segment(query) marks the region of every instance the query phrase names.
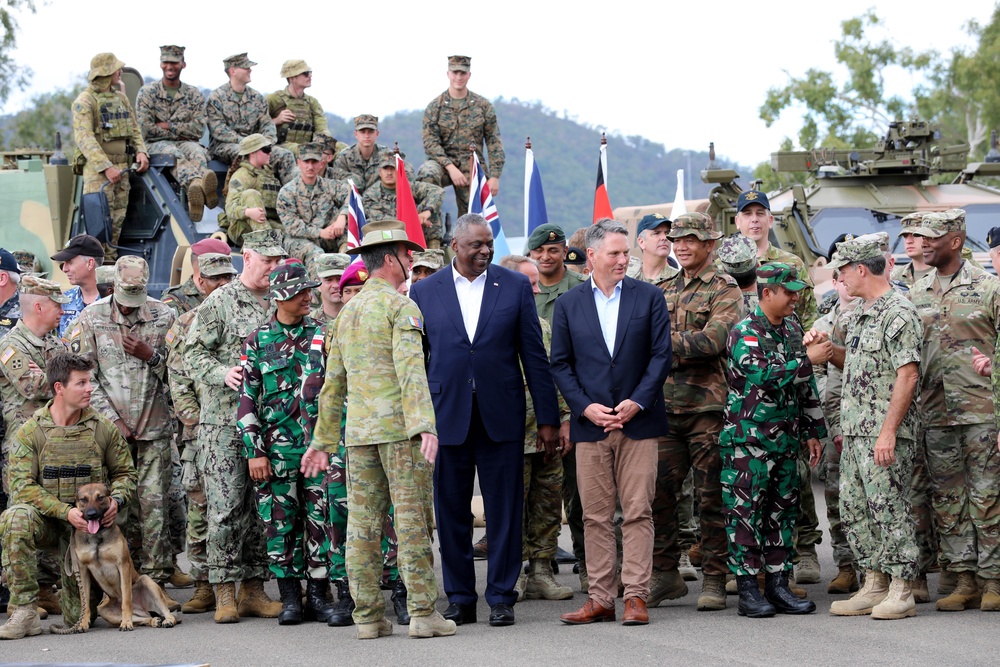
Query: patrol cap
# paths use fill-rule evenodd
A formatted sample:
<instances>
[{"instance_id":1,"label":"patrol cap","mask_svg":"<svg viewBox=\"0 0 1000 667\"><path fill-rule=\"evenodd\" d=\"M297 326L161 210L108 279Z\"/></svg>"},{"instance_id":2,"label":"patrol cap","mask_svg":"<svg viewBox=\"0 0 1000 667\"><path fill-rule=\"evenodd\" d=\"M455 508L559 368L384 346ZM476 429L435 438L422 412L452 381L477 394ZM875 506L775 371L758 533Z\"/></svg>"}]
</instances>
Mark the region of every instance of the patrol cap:
<instances>
[{"instance_id":1,"label":"patrol cap","mask_svg":"<svg viewBox=\"0 0 1000 667\"><path fill-rule=\"evenodd\" d=\"M993 227L988 231L986 238L987 243L990 249L1000 246L1000 227Z\"/></svg>"},{"instance_id":2,"label":"patrol cap","mask_svg":"<svg viewBox=\"0 0 1000 667\"><path fill-rule=\"evenodd\" d=\"M922 220L927 213L923 211L916 211L905 216L900 220L902 227L899 234L916 234L922 225Z\"/></svg>"},{"instance_id":3,"label":"patrol cap","mask_svg":"<svg viewBox=\"0 0 1000 667\"><path fill-rule=\"evenodd\" d=\"M742 275L750 273L758 264L756 243L742 234L734 234L724 239L720 245L718 252L719 259L727 273L734 275Z\"/></svg>"},{"instance_id":4,"label":"patrol cap","mask_svg":"<svg viewBox=\"0 0 1000 667\"><path fill-rule=\"evenodd\" d=\"M746 206L752 204L760 204L766 209L770 210L769 201L766 194L757 190L747 190L740 194L737 201L737 213L741 212Z\"/></svg>"},{"instance_id":5,"label":"patrol cap","mask_svg":"<svg viewBox=\"0 0 1000 667\"><path fill-rule=\"evenodd\" d=\"M0 270L7 271L11 271L21 275L21 269L13 254L6 249L0 248Z\"/></svg>"},{"instance_id":6,"label":"patrol cap","mask_svg":"<svg viewBox=\"0 0 1000 667\"><path fill-rule=\"evenodd\" d=\"M305 290L317 287L321 284L308 278L305 266L299 261L294 262L286 261L271 272L269 276L269 281L271 289L266 298L278 301L285 301L299 294Z\"/></svg>"},{"instance_id":7,"label":"patrol cap","mask_svg":"<svg viewBox=\"0 0 1000 667\"><path fill-rule=\"evenodd\" d=\"M378 130L378 117L370 114L362 114L354 117L355 130L367 129Z\"/></svg>"},{"instance_id":8,"label":"patrol cap","mask_svg":"<svg viewBox=\"0 0 1000 667\"><path fill-rule=\"evenodd\" d=\"M96 284L101 285L113 285L116 268L114 265L104 265L97 267L95 272Z\"/></svg>"},{"instance_id":9,"label":"patrol cap","mask_svg":"<svg viewBox=\"0 0 1000 667\"><path fill-rule=\"evenodd\" d=\"M68 241L62 250L50 257L50 259L60 262L67 261L75 257L80 256L99 258L103 258L105 253L102 244L95 237L85 234L79 234Z\"/></svg>"},{"instance_id":10,"label":"patrol cap","mask_svg":"<svg viewBox=\"0 0 1000 667\"><path fill-rule=\"evenodd\" d=\"M363 250L381 245L400 243L410 250L419 252L425 250L420 245L408 239L405 229L405 224L397 220L387 219L366 224L361 230L363 237L360 246L348 249L346 254L353 255L360 254Z\"/></svg>"},{"instance_id":11,"label":"patrol cap","mask_svg":"<svg viewBox=\"0 0 1000 667\"><path fill-rule=\"evenodd\" d=\"M669 239L675 239L694 234L699 240L717 240L723 236L721 231L716 230L714 219L706 214L697 212L693 212L680 215L672 221L671 228L667 235Z\"/></svg>"},{"instance_id":12,"label":"patrol cap","mask_svg":"<svg viewBox=\"0 0 1000 667\"><path fill-rule=\"evenodd\" d=\"M349 265L341 277L339 285L342 291L345 287L362 285L368 280L369 274L363 263L356 262Z\"/></svg>"},{"instance_id":13,"label":"patrol cap","mask_svg":"<svg viewBox=\"0 0 1000 667\"><path fill-rule=\"evenodd\" d=\"M578 247L570 246L567 250L566 256L564 260L564 264L575 265L585 265L587 261L586 251Z\"/></svg>"},{"instance_id":14,"label":"patrol cap","mask_svg":"<svg viewBox=\"0 0 1000 667\"><path fill-rule=\"evenodd\" d=\"M269 146L273 143L271 139L259 133L254 133L242 139L239 144L239 155L244 156L248 155L265 147Z\"/></svg>"},{"instance_id":15,"label":"patrol cap","mask_svg":"<svg viewBox=\"0 0 1000 667\"><path fill-rule=\"evenodd\" d=\"M228 252L224 254L220 253L205 253L199 256L199 270L201 275L207 277L213 277L223 275L237 275L237 272L233 266L231 256Z\"/></svg>"},{"instance_id":16,"label":"patrol cap","mask_svg":"<svg viewBox=\"0 0 1000 667\"><path fill-rule=\"evenodd\" d=\"M34 275L23 276L19 284L19 292L23 294L45 296L57 303L64 304L69 302L70 298L62 293L60 285L56 282Z\"/></svg>"},{"instance_id":17,"label":"patrol cap","mask_svg":"<svg viewBox=\"0 0 1000 667\"><path fill-rule=\"evenodd\" d=\"M299 159L304 160L310 160L321 161L323 158L323 145L316 142L309 142L311 143L302 144L299 148Z\"/></svg>"},{"instance_id":18,"label":"patrol cap","mask_svg":"<svg viewBox=\"0 0 1000 667\"><path fill-rule=\"evenodd\" d=\"M147 286L149 278L149 268L147 263L142 257L131 255L119 257L115 265L114 290L114 298L115 302L128 307L140 307L147 301Z\"/></svg>"},{"instance_id":19,"label":"patrol cap","mask_svg":"<svg viewBox=\"0 0 1000 667\"><path fill-rule=\"evenodd\" d=\"M160 47L161 54L160 59L160 63L171 62L184 62L184 57L185 47L173 45L165 45Z\"/></svg>"},{"instance_id":20,"label":"patrol cap","mask_svg":"<svg viewBox=\"0 0 1000 667\"><path fill-rule=\"evenodd\" d=\"M878 243L880 249L883 253L889 251L889 238L887 232L876 232L857 236L856 239L863 241L870 241Z\"/></svg>"},{"instance_id":21,"label":"patrol cap","mask_svg":"<svg viewBox=\"0 0 1000 667\"><path fill-rule=\"evenodd\" d=\"M209 237L196 242L191 247L191 251L194 256L201 256L207 253L226 254L230 254L230 249L227 243L217 238Z\"/></svg>"},{"instance_id":22,"label":"patrol cap","mask_svg":"<svg viewBox=\"0 0 1000 667\"><path fill-rule=\"evenodd\" d=\"M865 239L856 237L838 244L836 252L827 267L831 270L837 270L849 264L884 256L884 252L881 248L879 242L873 238Z\"/></svg>"},{"instance_id":23,"label":"patrol cap","mask_svg":"<svg viewBox=\"0 0 1000 667\"><path fill-rule=\"evenodd\" d=\"M798 279L796 269L789 264L777 262L770 262L762 265L757 269L757 280L758 284L769 285L779 285L793 292L797 292L802 290L807 287L806 283Z\"/></svg>"},{"instance_id":24,"label":"patrol cap","mask_svg":"<svg viewBox=\"0 0 1000 667\"><path fill-rule=\"evenodd\" d=\"M645 231L659 227L660 225L667 224L668 232L672 224L672 221L661 214L654 213L652 214L648 214L641 219L637 226L637 236Z\"/></svg>"},{"instance_id":25,"label":"patrol cap","mask_svg":"<svg viewBox=\"0 0 1000 667\"><path fill-rule=\"evenodd\" d=\"M232 55L224 59L224 66L227 71L230 67L246 68L251 68L257 65L257 63L249 60L248 55L246 52L243 53Z\"/></svg>"},{"instance_id":26,"label":"patrol cap","mask_svg":"<svg viewBox=\"0 0 1000 667\"><path fill-rule=\"evenodd\" d=\"M419 266L428 268L434 271L440 270L445 265L445 254L443 249L428 249L424 251L413 253L411 268L416 268Z\"/></svg>"},{"instance_id":27,"label":"patrol cap","mask_svg":"<svg viewBox=\"0 0 1000 667\"><path fill-rule=\"evenodd\" d=\"M265 256L278 257L283 257L288 255L282 246L282 235L280 231L275 229L265 229L245 233L242 238L244 251L251 250Z\"/></svg>"},{"instance_id":28,"label":"patrol cap","mask_svg":"<svg viewBox=\"0 0 1000 667\"><path fill-rule=\"evenodd\" d=\"M390 167L394 169L396 168L396 158L395 153L391 150L384 150L379 152L379 168Z\"/></svg>"},{"instance_id":29,"label":"patrol cap","mask_svg":"<svg viewBox=\"0 0 1000 667\"><path fill-rule=\"evenodd\" d=\"M337 275L342 275L352 261L349 255L342 253L327 253L317 256L314 261L316 273L319 278L325 278Z\"/></svg>"},{"instance_id":30,"label":"patrol cap","mask_svg":"<svg viewBox=\"0 0 1000 667\"><path fill-rule=\"evenodd\" d=\"M292 59L284 61L280 73L280 78L291 78L307 72L311 72L311 69L305 61L301 59Z\"/></svg>"},{"instance_id":31,"label":"patrol cap","mask_svg":"<svg viewBox=\"0 0 1000 667\"><path fill-rule=\"evenodd\" d=\"M125 63L117 58L113 53L107 52L95 55L91 60L88 80L93 81L96 77L110 76L123 67Z\"/></svg>"},{"instance_id":32,"label":"patrol cap","mask_svg":"<svg viewBox=\"0 0 1000 667\"><path fill-rule=\"evenodd\" d=\"M560 226L554 223L546 223L539 226L529 235L527 244L529 250L535 250L543 245L552 244L565 244L566 240L566 235Z\"/></svg>"},{"instance_id":33,"label":"patrol cap","mask_svg":"<svg viewBox=\"0 0 1000 667\"><path fill-rule=\"evenodd\" d=\"M16 250L9 253L13 256L18 267L22 273L29 273L34 272L36 258L33 252L22 250Z\"/></svg>"},{"instance_id":34,"label":"patrol cap","mask_svg":"<svg viewBox=\"0 0 1000 667\"><path fill-rule=\"evenodd\" d=\"M934 238L939 238L951 232L966 232L966 212L962 209L950 209L942 212L927 213L923 216L920 227L912 233L916 235Z\"/></svg>"},{"instance_id":35,"label":"patrol cap","mask_svg":"<svg viewBox=\"0 0 1000 667\"><path fill-rule=\"evenodd\" d=\"M467 72L471 71L471 57L458 55L449 56L448 61L449 71L463 71Z\"/></svg>"}]
</instances>

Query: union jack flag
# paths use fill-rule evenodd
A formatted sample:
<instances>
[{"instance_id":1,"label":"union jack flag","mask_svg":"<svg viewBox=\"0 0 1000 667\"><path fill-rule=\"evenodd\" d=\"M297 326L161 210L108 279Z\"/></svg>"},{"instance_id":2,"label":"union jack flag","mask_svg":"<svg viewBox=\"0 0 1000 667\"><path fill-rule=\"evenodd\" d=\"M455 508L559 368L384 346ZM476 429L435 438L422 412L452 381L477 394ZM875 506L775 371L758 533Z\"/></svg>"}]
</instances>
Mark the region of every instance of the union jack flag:
<instances>
[{"instance_id":1,"label":"union jack flag","mask_svg":"<svg viewBox=\"0 0 1000 667\"><path fill-rule=\"evenodd\" d=\"M479 214L490 224L494 238L494 262L498 262L500 258L510 253L505 237L498 212L486 177L480 166L478 155L473 151L473 163L470 184L469 213Z\"/></svg>"}]
</instances>

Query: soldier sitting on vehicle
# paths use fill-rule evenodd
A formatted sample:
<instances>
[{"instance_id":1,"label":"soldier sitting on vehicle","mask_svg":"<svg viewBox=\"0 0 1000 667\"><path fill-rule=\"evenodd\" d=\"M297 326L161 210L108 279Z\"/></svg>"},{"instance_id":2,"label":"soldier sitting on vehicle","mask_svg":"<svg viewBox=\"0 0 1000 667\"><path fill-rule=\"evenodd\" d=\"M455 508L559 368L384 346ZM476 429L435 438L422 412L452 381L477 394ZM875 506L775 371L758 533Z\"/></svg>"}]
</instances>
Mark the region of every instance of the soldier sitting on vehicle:
<instances>
[{"instance_id":1,"label":"soldier sitting on vehicle","mask_svg":"<svg viewBox=\"0 0 1000 667\"><path fill-rule=\"evenodd\" d=\"M243 235L247 232L271 228L278 229L283 228L277 212L277 199L281 186L270 166L273 141L262 134L253 134L240 141L239 157L241 161L226 185L226 205L227 231L230 241L237 246L241 245Z\"/></svg>"},{"instance_id":2,"label":"soldier sitting on vehicle","mask_svg":"<svg viewBox=\"0 0 1000 667\"><path fill-rule=\"evenodd\" d=\"M276 126L277 134L277 145L290 150L298 157L301 144L320 140L324 136L331 136L322 106L316 98L305 93L305 89L312 85L312 70L304 60L295 59L284 61L280 74L287 82L287 87L266 96L269 113Z\"/></svg>"},{"instance_id":3,"label":"soldier sitting on vehicle","mask_svg":"<svg viewBox=\"0 0 1000 667\"><path fill-rule=\"evenodd\" d=\"M379 181L367 188L362 198L362 204L368 220L373 222L388 219L397 219L396 168L396 157L392 151L387 150L379 153ZM412 195L417 208L425 239L428 248L440 248L443 234L443 226L441 222L441 208L443 200L443 189L430 183L414 182L411 186Z\"/></svg>"}]
</instances>

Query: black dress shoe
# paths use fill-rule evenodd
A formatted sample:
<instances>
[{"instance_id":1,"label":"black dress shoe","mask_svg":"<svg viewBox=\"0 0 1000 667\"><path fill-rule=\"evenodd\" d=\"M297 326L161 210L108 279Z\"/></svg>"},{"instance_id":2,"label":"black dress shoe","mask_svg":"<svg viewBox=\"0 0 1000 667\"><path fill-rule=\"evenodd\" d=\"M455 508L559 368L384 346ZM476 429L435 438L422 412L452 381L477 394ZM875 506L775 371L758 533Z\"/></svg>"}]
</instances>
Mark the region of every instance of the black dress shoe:
<instances>
[{"instance_id":1,"label":"black dress shoe","mask_svg":"<svg viewBox=\"0 0 1000 667\"><path fill-rule=\"evenodd\" d=\"M503 603L495 604L491 609L489 624L492 626L506 626L515 624L515 617L513 609L511 605Z\"/></svg>"},{"instance_id":2,"label":"black dress shoe","mask_svg":"<svg viewBox=\"0 0 1000 667\"><path fill-rule=\"evenodd\" d=\"M451 603L442 614L445 619L454 621L456 625L462 625L468 623L477 623L476 607L476 603L465 605L458 603Z\"/></svg>"}]
</instances>

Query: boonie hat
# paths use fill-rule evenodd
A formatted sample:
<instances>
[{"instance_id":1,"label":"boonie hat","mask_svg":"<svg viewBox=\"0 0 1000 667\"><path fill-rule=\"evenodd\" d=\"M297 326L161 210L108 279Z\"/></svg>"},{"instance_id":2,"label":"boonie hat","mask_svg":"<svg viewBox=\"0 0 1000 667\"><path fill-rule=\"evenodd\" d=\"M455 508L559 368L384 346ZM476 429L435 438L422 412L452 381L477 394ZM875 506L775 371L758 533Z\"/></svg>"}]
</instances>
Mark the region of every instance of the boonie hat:
<instances>
[{"instance_id":1,"label":"boonie hat","mask_svg":"<svg viewBox=\"0 0 1000 667\"><path fill-rule=\"evenodd\" d=\"M697 212L683 214L674 219L667 235L669 239L675 239L694 234L699 240L717 240L723 236L721 231L716 230L714 219L706 214Z\"/></svg>"}]
</instances>

